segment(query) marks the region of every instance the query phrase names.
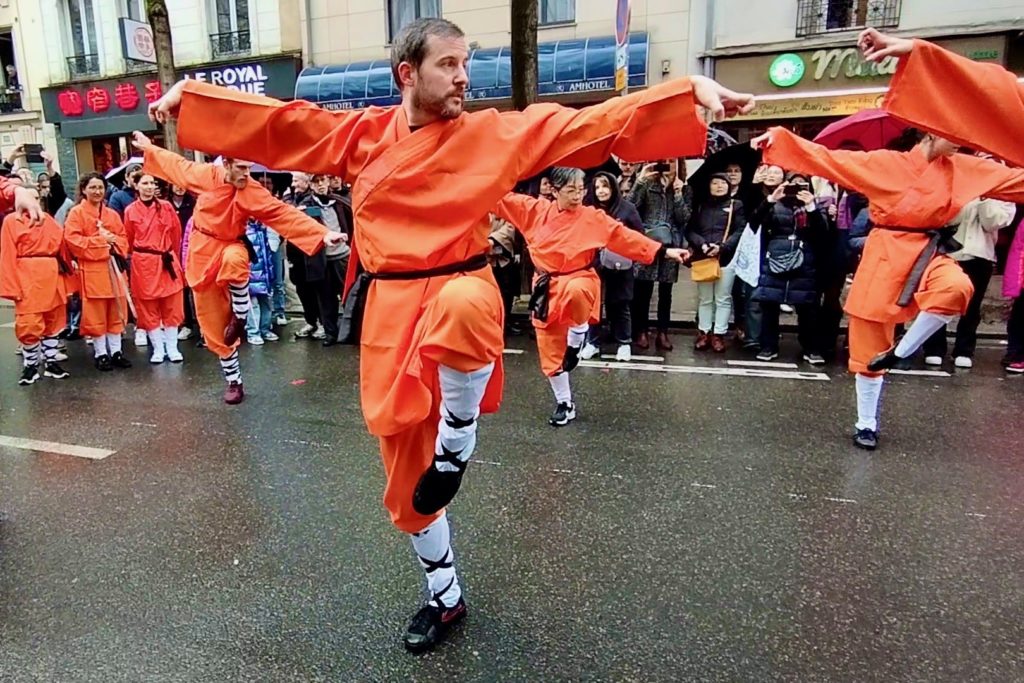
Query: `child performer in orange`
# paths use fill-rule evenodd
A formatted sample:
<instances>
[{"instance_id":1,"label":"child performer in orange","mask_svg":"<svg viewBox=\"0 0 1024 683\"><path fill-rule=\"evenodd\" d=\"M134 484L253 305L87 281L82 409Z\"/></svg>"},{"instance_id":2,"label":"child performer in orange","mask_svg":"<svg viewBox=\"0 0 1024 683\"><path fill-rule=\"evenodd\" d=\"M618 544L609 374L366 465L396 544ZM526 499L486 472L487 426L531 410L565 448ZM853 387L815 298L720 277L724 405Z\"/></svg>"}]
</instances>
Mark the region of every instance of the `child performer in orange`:
<instances>
[{"instance_id":1,"label":"child performer in orange","mask_svg":"<svg viewBox=\"0 0 1024 683\"><path fill-rule=\"evenodd\" d=\"M496 207L495 214L512 224L524 235L537 271L530 308L536 333L542 371L548 378L555 396L556 408L548 424L563 427L576 418L576 405L572 399L569 374L579 364L579 353L585 341L590 324L600 320L601 300L601 282L595 270L598 250L605 247L614 252L639 263L652 263L659 254L681 263L690 255L686 250L667 247L625 226L598 209L583 206L585 173L577 168L556 167L551 170L549 178L556 197L554 202L518 194L507 195Z\"/></svg>"},{"instance_id":2,"label":"child performer in orange","mask_svg":"<svg viewBox=\"0 0 1024 683\"><path fill-rule=\"evenodd\" d=\"M866 59L876 61L888 58L900 58L883 105L886 110L901 119L955 142L986 151L1017 166L1024 166L1024 86L1015 74L995 64L980 63L950 52L929 42L886 35L874 29L867 29L860 34L859 44Z\"/></svg>"},{"instance_id":3,"label":"child performer in orange","mask_svg":"<svg viewBox=\"0 0 1024 683\"><path fill-rule=\"evenodd\" d=\"M92 337L96 368L101 371L110 371L115 367L122 369L131 368L131 362L122 354L122 336L127 318L127 283L120 263L124 263L128 253L127 239L121 218L104 204L106 184L102 174L91 173L79 179L80 202L71 209L65 222L65 239L79 266L82 307L80 330L82 335Z\"/></svg>"},{"instance_id":4,"label":"child performer in orange","mask_svg":"<svg viewBox=\"0 0 1024 683\"><path fill-rule=\"evenodd\" d=\"M909 154L885 150L869 152L830 150L775 127L751 143L766 150L764 162L823 177L867 196L874 228L870 233L844 310L849 314L850 371L856 374L858 413L854 444L861 449L874 450L879 442L878 409L884 371L893 367L900 358L908 358L936 331L966 309L974 290L969 278L946 252L957 248L949 242L951 231L943 230L969 201L982 196L1014 202L1024 201L1024 171L1011 169L990 160L956 154L957 146L942 138L927 134ZM917 313L917 317L898 344L893 344L895 324L909 321Z\"/></svg>"},{"instance_id":5,"label":"child performer in orange","mask_svg":"<svg viewBox=\"0 0 1024 683\"><path fill-rule=\"evenodd\" d=\"M27 213L18 211L7 215L0 230L0 297L15 301L15 334L22 347L23 369L18 385L31 385L40 378L39 365L43 364L43 375L57 379L68 378L68 373L57 363L58 335L66 325L66 304L71 274L71 258L66 246L62 228L46 213L41 214L41 222L35 223Z\"/></svg>"},{"instance_id":6,"label":"child performer in orange","mask_svg":"<svg viewBox=\"0 0 1024 683\"><path fill-rule=\"evenodd\" d=\"M469 53L466 37L459 27L441 18L409 22L392 43L392 73L403 96L401 106L332 113L305 102L284 103L189 80L175 85L150 110L159 121L180 112L179 140L183 146L232 156L247 155L270 167L336 175L353 184L354 242L349 264L350 282L360 265L366 270L349 290L346 308L365 301L360 340L362 410L371 434L378 436L387 482L383 500L396 527L410 535L426 576L430 599L414 616L405 633L404 644L412 652L424 652L440 641L467 612L456 573L444 508L456 494L476 443L478 415L498 410L502 386L503 311L500 293L487 261L490 210L524 177L531 177L560 160L579 166L597 166L613 152L633 160L702 154L707 130L693 105L703 103L719 118L751 110L753 97L732 92L703 77L675 79L583 110L542 103L521 112L463 111ZM650 134L671 129L672 135Z\"/></svg>"},{"instance_id":7,"label":"child performer in orange","mask_svg":"<svg viewBox=\"0 0 1024 683\"><path fill-rule=\"evenodd\" d=\"M150 364L159 364L167 360L177 364L184 359L178 348L178 328L184 320L183 294L184 278L178 254L181 250L182 228L176 211L170 203L156 197L157 184L154 175L144 173L135 185L139 197L125 209L124 223L132 258L130 285L136 310L138 327L146 332L152 349Z\"/></svg>"},{"instance_id":8,"label":"child performer in orange","mask_svg":"<svg viewBox=\"0 0 1024 683\"><path fill-rule=\"evenodd\" d=\"M248 220L252 217L270 226L307 254L314 254L327 243L336 244L347 238L344 234L331 232L300 211L274 198L268 190L250 176L251 162L226 158L223 166L191 162L178 155L156 146L142 132L134 132L133 145L145 154L144 171L198 194L186 267L186 276L195 298L197 316L208 348L219 357L227 387L224 394L225 404L240 404L244 398L237 347L244 330L251 303L249 293L250 260L248 251L243 241Z\"/></svg>"}]
</instances>

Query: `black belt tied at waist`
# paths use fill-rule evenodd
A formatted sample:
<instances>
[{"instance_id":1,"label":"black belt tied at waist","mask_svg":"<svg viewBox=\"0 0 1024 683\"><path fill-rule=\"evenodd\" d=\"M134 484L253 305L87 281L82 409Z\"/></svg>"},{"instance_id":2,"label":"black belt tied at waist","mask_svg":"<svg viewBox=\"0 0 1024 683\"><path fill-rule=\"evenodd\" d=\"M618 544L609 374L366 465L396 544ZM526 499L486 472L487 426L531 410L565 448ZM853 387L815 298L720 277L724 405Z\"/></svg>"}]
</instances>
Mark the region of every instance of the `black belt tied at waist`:
<instances>
[{"instance_id":1,"label":"black belt tied at waist","mask_svg":"<svg viewBox=\"0 0 1024 683\"><path fill-rule=\"evenodd\" d=\"M930 230L921 230L899 227L875 225L875 228L896 232L914 233L927 235L929 239L914 263L897 300L897 305L901 307L909 306L923 279L924 274L928 266L937 255L949 254L960 250L964 246L954 238L957 231L957 226L948 227Z\"/></svg>"},{"instance_id":2,"label":"black belt tied at waist","mask_svg":"<svg viewBox=\"0 0 1024 683\"><path fill-rule=\"evenodd\" d=\"M17 258L41 258L56 259L58 266L58 272L62 275L70 275L73 271L69 264L65 262L62 256L58 253L52 254L26 254L18 255Z\"/></svg>"},{"instance_id":3,"label":"black belt tied at waist","mask_svg":"<svg viewBox=\"0 0 1024 683\"><path fill-rule=\"evenodd\" d=\"M389 281L411 281L477 271L490 265L487 253L476 255L465 260L428 269L412 271L370 273L362 272L356 278L344 302L341 319L339 321L339 333L338 340L344 343L355 343L358 339L370 283L374 280Z\"/></svg>"},{"instance_id":4,"label":"black belt tied at waist","mask_svg":"<svg viewBox=\"0 0 1024 683\"><path fill-rule=\"evenodd\" d=\"M177 276L174 267L173 253L168 250L166 251L142 247L135 247L134 251L138 253L152 254L161 256L162 264L165 271L168 272L172 280L176 280Z\"/></svg>"},{"instance_id":5,"label":"black belt tied at waist","mask_svg":"<svg viewBox=\"0 0 1024 683\"><path fill-rule=\"evenodd\" d=\"M549 314L550 284L552 278L560 277L594 269L595 264L592 262L586 266L571 271L551 273L538 271L539 275L534 284L528 307L534 318L542 322L546 322Z\"/></svg>"}]
</instances>

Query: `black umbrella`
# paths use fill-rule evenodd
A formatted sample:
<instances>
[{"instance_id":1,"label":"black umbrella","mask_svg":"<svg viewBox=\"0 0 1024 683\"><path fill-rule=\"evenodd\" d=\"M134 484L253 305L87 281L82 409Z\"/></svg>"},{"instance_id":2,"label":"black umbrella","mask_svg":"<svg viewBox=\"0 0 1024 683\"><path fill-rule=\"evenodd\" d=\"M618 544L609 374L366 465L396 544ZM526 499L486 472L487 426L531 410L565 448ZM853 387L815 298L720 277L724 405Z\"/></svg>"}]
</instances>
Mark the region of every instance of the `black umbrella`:
<instances>
[{"instance_id":1,"label":"black umbrella","mask_svg":"<svg viewBox=\"0 0 1024 683\"><path fill-rule=\"evenodd\" d=\"M703 164L688 178L687 182L693 189L695 198L707 197L710 177L713 173L723 172L728 165L738 164L743 172L743 179L740 192L741 196L749 186L755 172L762 161L762 151L753 149L749 143L741 143L732 145L708 156Z\"/></svg>"},{"instance_id":2,"label":"black umbrella","mask_svg":"<svg viewBox=\"0 0 1024 683\"><path fill-rule=\"evenodd\" d=\"M707 134L706 150L705 154L709 156L717 153L731 146L737 145L738 141L725 131L714 127L708 127Z\"/></svg>"}]
</instances>

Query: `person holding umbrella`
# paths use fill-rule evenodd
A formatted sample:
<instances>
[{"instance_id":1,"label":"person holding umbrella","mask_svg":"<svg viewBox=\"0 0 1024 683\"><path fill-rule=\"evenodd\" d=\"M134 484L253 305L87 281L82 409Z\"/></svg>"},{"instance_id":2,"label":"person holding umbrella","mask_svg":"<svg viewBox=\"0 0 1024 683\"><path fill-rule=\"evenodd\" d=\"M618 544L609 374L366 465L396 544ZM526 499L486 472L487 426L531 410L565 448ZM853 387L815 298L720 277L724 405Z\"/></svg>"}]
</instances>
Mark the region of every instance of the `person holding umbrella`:
<instances>
[{"instance_id":1,"label":"person holding umbrella","mask_svg":"<svg viewBox=\"0 0 1024 683\"><path fill-rule=\"evenodd\" d=\"M130 368L132 364L122 353L122 336L128 316L128 289L124 274L124 266L128 252L127 236L120 215L104 204L106 182L101 174L91 173L81 177L78 185L79 203L70 210L65 225L65 239L71 253L79 263L82 310L80 326L81 334L92 337L96 368L101 371Z\"/></svg>"}]
</instances>

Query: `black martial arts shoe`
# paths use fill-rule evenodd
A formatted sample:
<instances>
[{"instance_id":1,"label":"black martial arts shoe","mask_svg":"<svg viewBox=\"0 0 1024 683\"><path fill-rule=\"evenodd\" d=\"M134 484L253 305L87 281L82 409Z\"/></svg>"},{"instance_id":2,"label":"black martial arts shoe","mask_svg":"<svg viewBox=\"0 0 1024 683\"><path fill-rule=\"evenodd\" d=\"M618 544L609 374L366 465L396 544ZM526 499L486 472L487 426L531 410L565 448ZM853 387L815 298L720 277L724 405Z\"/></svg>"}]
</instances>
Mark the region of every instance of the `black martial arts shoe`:
<instances>
[{"instance_id":1,"label":"black martial arts shoe","mask_svg":"<svg viewBox=\"0 0 1024 683\"><path fill-rule=\"evenodd\" d=\"M863 450L873 451L877 449L879 440L879 435L877 431L866 429L859 429L853 437L853 442L856 447Z\"/></svg>"},{"instance_id":2,"label":"black martial arts shoe","mask_svg":"<svg viewBox=\"0 0 1024 683\"><path fill-rule=\"evenodd\" d=\"M464 599L460 598L456 606L442 609L433 604L428 604L421 608L412 619L404 637L404 644L406 649L413 654L420 654L426 652L445 639L452 628L467 616L467 608Z\"/></svg>"},{"instance_id":3,"label":"black martial arts shoe","mask_svg":"<svg viewBox=\"0 0 1024 683\"><path fill-rule=\"evenodd\" d=\"M105 372L112 371L113 367L110 356L106 354L104 354L95 358L94 362L96 369Z\"/></svg>"},{"instance_id":4,"label":"black martial arts shoe","mask_svg":"<svg viewBox=\"0 0 1024 683\"><path fill-rule=\"evenodd\" d=\"M235 317L226 325L224 332L224 344L229 347L233 345L245 334L246 329L246 319Z\"/></svg>"},{"instance_id":5,"label":"black martial arts shoe","mask_svg":"<svg viewBox=\"0 0 1024 683\"><path fill-rule=\"evenodd\" d=\"M903 359L896 355L896 349L900 340L898 340L891 348L884 352L877 355L868 363L867 368L870 372L879 372L895 368Z\"/></svg>"},{"instance_id":6,"label":"black martial arts shoe","mask_svg":"<svg viewBox=\"0 0 1024 683\"><path fill-rule=\"evenodd\" d=\"M122 352L115 352L110 358L110 362L113 367L120 369L127 369L132 367L132 363L124 356Z\"/></svg>"},{"instance_id":7,"label":"black martial arts shoe","mask_svg":"<svg viewBox=\"0 0 1024 683\"><path fill-rule=\"evenodd\" d=\"M63 379L70 376L68 372L61 367L57 362L46 362L44 368L44 376L49 378L58 379Z\"/></svg>"},{"instance_id":8,"label":"black martial arts shoe","mask_svg":"<svg viewBox=\"0 0 1024 683\"><path fill-rule=\"evenodd\" d=\"M549 424L556 427L568 425L572 421L576 419L576 411L575 404L559 403L556 408L556 410L549 420Z\"/></svg>"},{"instance_id":9,"label":"black martial arts shoe","mask_svg":"<svg viewBox=\"0 0 1024 683\"><path fill-rule=\"evenodd\" d=\"M40 377L37 365L28 365L24 367L18 382L19 385L30 385L36 382Z\"/></svg>"},{"instance_id":10,"label":"black martial arts shoe","mask_svg":"<svg viewBox=\"0 0 1024 683\"><path fill-rule=\"evenodd\" d=\"M562 370L565 372L570 372L576 368L580 361L579 355L582 347L576 347L567 345L563 359Z\"/></svg>"},{"instance_id":11,"label":"black martial arts shoe","mask_svg":"<svg viewBox=\"0 0 1024 683\"><path fill-rule=\"evenodd\" d=\"M432 515L447 506L453 499L459 490L463 476L468 465L468 460L464 462L458 457L463 451L453 452L442 446L443 454L435 454L433 462L421 476L413 493L413 506L415 511L422 515ZM437 462L448 463L457 469L453 471L441 471L436 467Z\"/></svg>"}]
</instances>

